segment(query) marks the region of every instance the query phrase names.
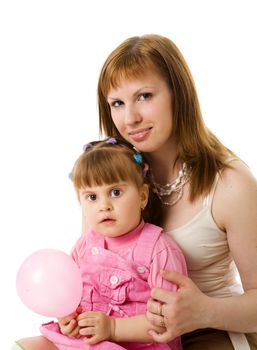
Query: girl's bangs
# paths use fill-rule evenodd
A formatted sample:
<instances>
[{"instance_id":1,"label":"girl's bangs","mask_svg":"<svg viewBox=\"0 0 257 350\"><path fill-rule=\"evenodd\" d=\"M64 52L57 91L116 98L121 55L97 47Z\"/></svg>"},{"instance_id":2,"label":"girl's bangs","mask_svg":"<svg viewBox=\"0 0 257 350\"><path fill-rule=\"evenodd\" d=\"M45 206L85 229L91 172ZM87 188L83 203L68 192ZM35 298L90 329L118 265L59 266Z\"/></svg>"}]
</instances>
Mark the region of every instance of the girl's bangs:
<instances>
[{"instance_id":1,"label":"girl's bangs","mask_svg":"<svg viewBox=\"0 0 257 350\"><path fill-rule=\"evenodd\" d=\"M76 163L73 181L76 188L83 188L95 186L100 186L106 184L113 184L121 182L132 182L139 186L139 179L140 177L134 161L128 162L127 155L125 155L120 152L106 152L102 153L100 149L92 153L86 160Z\"/></svg>"}]
</instances>

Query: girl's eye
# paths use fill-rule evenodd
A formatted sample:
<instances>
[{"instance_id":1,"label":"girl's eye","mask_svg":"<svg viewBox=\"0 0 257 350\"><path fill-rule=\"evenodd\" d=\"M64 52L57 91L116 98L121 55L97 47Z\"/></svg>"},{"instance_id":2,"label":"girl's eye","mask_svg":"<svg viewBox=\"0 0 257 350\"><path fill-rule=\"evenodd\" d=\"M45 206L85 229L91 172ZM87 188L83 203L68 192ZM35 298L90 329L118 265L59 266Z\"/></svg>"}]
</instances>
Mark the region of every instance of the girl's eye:
<instances>
[{"instance_id":1,"label":"girl's eye","mask_svg":"<svg viewBox=\"0 0 257 350\"><path fill-rule=\"evenodd\" d=\"M121 195L122 191L119 189L113 189L111 192L111 197L119 197Z\"/></svg>"},{"instance_id":2,"label":"girl's eye","mask_svg":"<svg viewBox=\"0 0 257 350\"><path fill-rule=\"evenodd\" d=\"M94 194L89 194L87 197L88 200L91 201L95 201L96 199L96 195Z\"/></svg>"},{"instance_id":3,"label":"girl's eye","mask_svg":"<svg viewBox=\"0 0 257 350\"><path fill-rule=\"evenodd\" d=\"M152 97L152 93L146 92L145 93L141 93L138 98L138 100L145 101L143 100L148 100Z\"/></svg>"},{"instance_id":4,"label":"girl's eye","mask_svg":"<svg viewBox=\"0 0 257 350\"><path fill-rule=\"evenodd\" d=\"M111 108L112 107L116 108L121 106L122 104L123 106L123 102L120 100L115 100L117 101L113 101L111 104Z\"/></svg>"}]
</instances>

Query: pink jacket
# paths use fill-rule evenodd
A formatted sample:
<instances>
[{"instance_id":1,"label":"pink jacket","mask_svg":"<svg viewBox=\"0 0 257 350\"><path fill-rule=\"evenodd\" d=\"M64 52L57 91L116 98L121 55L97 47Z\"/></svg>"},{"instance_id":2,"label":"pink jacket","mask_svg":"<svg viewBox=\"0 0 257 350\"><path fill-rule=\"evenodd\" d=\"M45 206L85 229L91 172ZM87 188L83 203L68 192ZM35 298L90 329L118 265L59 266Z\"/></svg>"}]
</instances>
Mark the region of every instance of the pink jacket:
<instances>
[{"instance_id":1,"label":"pink jacket","mask_svg":"<svg viewBox=\"0 0 257 350\"><path fill-rule=\"evenodd\" d=\"M93 231L89 231L78 240L72 252L72 257L80 268L83 281L83 293L81 303L82 311L101 311L114 317L132 316L145 313L147 301L152 287L163 287L176 292L177 287L169 282L162 280L159 275L160 269L170 269L186 274L186 267L184 258L179 248L171 239L163 233L161 228L151 224L146 224L142 221L138 227L126 235L108 240L108 246L111 250L106 249L106 238L102 235ZM125 349L178 350L182 349L180 339L176 339L169 344L156 344L122 343L118 344L109 341L105 341L92 346L85 344L82 337L78 339L71 338L61 334L57 323L41 325L41 332L61 350L82 349L99 349L104 350ZM111 248L114 241L120 241L115 250ZM117 254L117 249L122 252ZM128 247L122 250L122 246Z\"/></svg>"}]
</instances>

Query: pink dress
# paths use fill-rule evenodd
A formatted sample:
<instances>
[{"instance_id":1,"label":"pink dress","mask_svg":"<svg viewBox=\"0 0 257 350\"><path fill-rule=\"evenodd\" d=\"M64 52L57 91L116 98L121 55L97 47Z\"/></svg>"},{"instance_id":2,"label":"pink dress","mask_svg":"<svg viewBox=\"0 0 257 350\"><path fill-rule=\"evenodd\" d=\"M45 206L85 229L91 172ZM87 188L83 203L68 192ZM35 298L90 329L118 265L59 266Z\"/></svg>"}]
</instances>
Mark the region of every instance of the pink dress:
<instances>
[{"instance_id":1,"label":"pink dress","mask_svg":"<svg viewBox=\"0 0 257 350\"><path fill-rule=\"evenodd\" d=\"M81 271L83 282L83 292L81 306L83 311L101 311L115 318L145 314L147 301L152 287L162 287L174 291L178 289L176 285L162 279L159 274L160 269L174 270L186 274L186 266L184 258L180 249L170 237L163 233L161 228L151 224L146 224L142 221L136 229L123 236L113 238L107 237L93 231L89 231L78 240L72 251L72 257L78 265ZM63 335L60 331L58 323L50 322L41 326L41 333L55 344L59 350L85 349L106 350L124 349L181 350L180 337L167 344L147 343L116 343L109 341L104 341L94 345L87 345L83 340L83 336L78 339Z\"/></svg>"}]
</instances>

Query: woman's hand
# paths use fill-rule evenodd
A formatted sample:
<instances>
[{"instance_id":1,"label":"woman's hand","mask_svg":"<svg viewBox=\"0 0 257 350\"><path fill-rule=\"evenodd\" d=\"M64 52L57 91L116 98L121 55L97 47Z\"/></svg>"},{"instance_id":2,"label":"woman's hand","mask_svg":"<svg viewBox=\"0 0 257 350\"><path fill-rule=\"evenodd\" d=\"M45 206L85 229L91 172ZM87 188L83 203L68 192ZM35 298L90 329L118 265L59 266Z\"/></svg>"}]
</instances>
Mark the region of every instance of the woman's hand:
<instances>
[{"instance_id":1,"label":"woman's hand","mask_svg":"<svg viewBox=\"0 0 257 350\"><path fill-rule=\"evenodd\" d=\"M68 336L78 338L80 337L79 330L80 327L79 326L77 321L77 317L81 311L80 307L79 306L75 312L67 316L60 318L58 318L58 322L60 327L61 333Z\"/></svg>"},{"instance_id":2,"label":"woman's hand","mask_svg":"<svg viewBox=\"0 0 257 350\"><path fill-rule=\"evenodd\" d=\"M115 319L110 317L105 314L101 312L97 312L89 311L91 312L86 312L79 315L77 319L80 329L79 333L88 337L85 341L88 344L92 345L104 340L113 340L115 333Z\"/></svg>"},{"instance_id":3,"label":"woman's hand","mask_svg":"<svg viewBox=\"0 0 257 350\"><path fill-rule=\"evenodd\" d=\"M208 327L208 317L211 311L210 306L210 298L201 292L191 279L177 272L169 271L162 271L161 273L163 278L178 285L177 293L158 288L152 289L151 295L152 299L149 300L147 306L147 319L154 325L161 325L162 318L166 329L165 333L159 334L154 331L150 331L150 334L156 342L165 343L183 334L194 330L200 328ZM162 315L158 314L161 310ZM160 303L163 306L160 308Z\"/></svg>"}]
</instances>

